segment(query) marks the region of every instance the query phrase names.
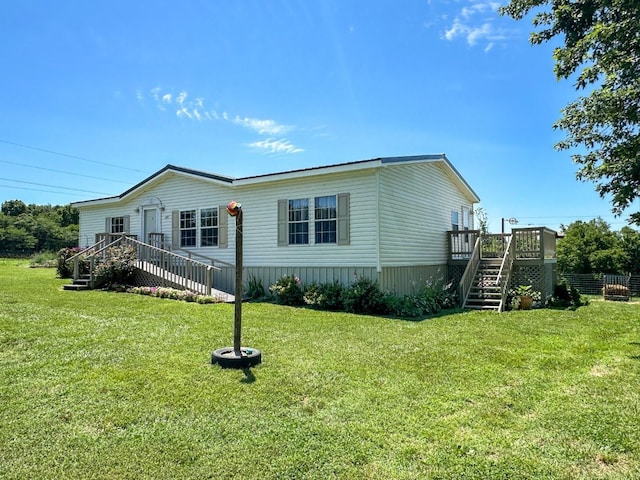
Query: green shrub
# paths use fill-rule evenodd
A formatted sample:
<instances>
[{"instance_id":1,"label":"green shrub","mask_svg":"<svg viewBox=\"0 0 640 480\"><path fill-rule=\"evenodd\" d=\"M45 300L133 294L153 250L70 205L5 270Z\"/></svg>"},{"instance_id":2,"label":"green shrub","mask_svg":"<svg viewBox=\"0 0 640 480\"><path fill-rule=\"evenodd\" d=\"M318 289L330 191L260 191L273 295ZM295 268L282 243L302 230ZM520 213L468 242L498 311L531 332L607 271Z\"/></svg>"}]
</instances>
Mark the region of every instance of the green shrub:
<instances>
[{"instance_id":1,"label":"green shrub","mask_svg":"<svg viewBox=\"0 0 640 480\"><path fill-rule=\"evenodd\" d=\"M45 251L34 254L30 258L30 267L35 268L35 267L52 268L57 267L57 257L56 253Z\"/></svg>"},{"instance_id":2,"label":"green shrub","mask_svg":"<svg viewBox=\"0 0 640 480\"><path fill-rule=\"evenodd\" d=\"M73 278L73 262L68 262L68 259L81 252L83 250L78 247L61 248L57 253L57 267L56 273L59 278ZM81 255L79 267L80 269L79 273L84 274L89 272L89 262Z\"/></svg>"},{"instance_id":3,"label":"green shrub","mask_svg":"<svg viewBox=\"0 0 640 480\"><path fill-rule=\"evenodd\" d=\"M131 283L135 271L135 267L137 259L137 252L134 246L118 246L110 247L107 251L107 258L98 262L95 268L95 276L108 286L117 285L127 285Z\"/></svg>"},{"instance_id":4,"label":"green shrub","mask_svg":"<svg viewBox=\"0 0 640 480\"><path fill-rule=\"evenodd\" d=\"M575 309L581 306L589 304L589 300L581 294L578 289L563 282L554 286L554 292L549 305L555 307L561 307Z\"/></svg>"},{"instance_id":5,"label":"green shrub","mask_svg":"<svg viewBox=\"0 0 640 480\"><path fill-rule=\"evenodd\" d=\"M345 289L343 293L343 297L344 307L347 312L355 313L374 314L384 314L388 313L388 309L386 301L386 294L380 290L378 282L365 277L361 277L354 282L350 287Z\"/></svg>"},{"instance_id":6,"label":"green shrub","mask_svg":"<svg viewBox=\"0 0 640 480\"><path fill-rule=\"evenodd\" d=\"M284 305L299 306L304 304L304 293L301 281L297 276L290 275L286 275L282 277L274 284L269 287L269 291L275 296L277 303Z\"/></svg>"},{"instance_id":7,"label":"green shrub","mask_svg":"<svg viewBox=\"0 0 640 480\"><path fill-rule=\"evenodd\" d=\"M304 294L304 300L306 304L324 310L343 310L344 308L343 297L344 287L339 281L335 280L334 282L318 284L314 282L305 289Z\"/></svg>"},{"instance_id":8,"label":"green shrub","mask_svg":"<svg viewBox=\"0 0 640 480\"><path fill-rule=\"evenodd\" d=\"M261 300L269 297L263 285L261 280L256 275L250 274L244 288L245 293L250 299L255 300Z\"/></svg>"}]
</instances>

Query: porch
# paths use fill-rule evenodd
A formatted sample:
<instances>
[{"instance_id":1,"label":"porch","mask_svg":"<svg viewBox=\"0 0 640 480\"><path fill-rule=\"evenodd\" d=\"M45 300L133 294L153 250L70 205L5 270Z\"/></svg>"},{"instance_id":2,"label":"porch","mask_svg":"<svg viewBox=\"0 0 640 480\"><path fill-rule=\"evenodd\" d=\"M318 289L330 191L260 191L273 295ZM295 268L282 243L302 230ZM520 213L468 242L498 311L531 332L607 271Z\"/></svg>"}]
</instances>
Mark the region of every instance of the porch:
<instances>
[{"instance_id":1,"label":"porch","mask_svg":"<svg viewBox=\"0 0 640 480\"><path fill-rule=\"evenodd\" d=\"M540 291L543 298L552 294L556 278L556 232L546 227L513 228L511 233L495 234L483 234L480 230L447 231L447 239L449 280L459 285L459 293L462 305L471 308L489 308L503 311L508 289L520 285L532 285L534 289Z\"/></svg>"}]
</instances>

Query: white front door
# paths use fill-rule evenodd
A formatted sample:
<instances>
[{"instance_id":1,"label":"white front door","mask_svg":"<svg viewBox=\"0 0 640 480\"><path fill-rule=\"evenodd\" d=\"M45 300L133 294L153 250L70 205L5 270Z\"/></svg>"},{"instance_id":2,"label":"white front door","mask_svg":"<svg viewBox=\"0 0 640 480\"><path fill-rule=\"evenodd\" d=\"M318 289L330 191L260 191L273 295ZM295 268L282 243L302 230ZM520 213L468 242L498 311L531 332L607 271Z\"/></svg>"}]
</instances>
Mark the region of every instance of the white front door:
<instances>
[{"instance_id":1,"label":"white front door","mask_svg":"<svg viewBox=\"0 0 640 480\"><path fill-rule=\"evenodd\" d=\"M149 236L150 233L158 233L157 224L157 220L158 216L157 212L157 208L152 208L144 209L143 214L143 241L151 244Z\"/></svg>"}]
</instances>

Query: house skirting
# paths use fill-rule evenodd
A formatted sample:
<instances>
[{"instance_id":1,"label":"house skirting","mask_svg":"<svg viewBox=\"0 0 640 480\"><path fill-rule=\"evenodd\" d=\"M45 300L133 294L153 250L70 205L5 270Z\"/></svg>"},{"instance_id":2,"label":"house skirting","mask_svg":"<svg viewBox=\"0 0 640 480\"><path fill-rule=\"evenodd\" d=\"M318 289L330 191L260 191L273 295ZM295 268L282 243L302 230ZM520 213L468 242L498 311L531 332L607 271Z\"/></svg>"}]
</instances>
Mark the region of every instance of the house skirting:
<instances>
[{"instance_id":1,"label":"house skirting","mask_svg":"<svg viewBox=\"0 0 640 480\"><path fill-rule=\"evenodd\" d=\"M410 266L400 267L384 267L380 273L373 267L257 267L245 266L243 276L245 285L252 276L260 281L266 290L284 275L297 276L305 286L313 282L320 283L330 283L337 281L347 287L359 278L366 277L378 282L381 289L398 294L415 294L426 285L443 286L447 279L447 264L439 265ZM233 292L235 287L235 269L231 267L223 267L222 270L214 273L213 287L226 292Z\"/></svg>"}]
</instances>

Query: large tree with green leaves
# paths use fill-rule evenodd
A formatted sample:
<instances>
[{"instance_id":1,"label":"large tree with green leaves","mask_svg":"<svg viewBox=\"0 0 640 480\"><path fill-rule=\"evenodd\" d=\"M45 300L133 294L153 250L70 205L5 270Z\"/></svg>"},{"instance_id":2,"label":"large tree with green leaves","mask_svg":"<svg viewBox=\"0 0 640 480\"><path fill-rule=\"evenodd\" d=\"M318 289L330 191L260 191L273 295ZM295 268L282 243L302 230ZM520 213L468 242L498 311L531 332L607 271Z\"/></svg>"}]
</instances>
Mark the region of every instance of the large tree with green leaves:
<instances>
[{"instance_id":1,"label":"large tree with green leaves","mask_svg":"<svg viewBox=\"0 0 640 480\"><path fill-rule=\"evenodd\" d=\"M554 49L555 73L558 79L576 78L576 89L585 93L562 109L562 116L553 127L567 131L567 137L555 146L561 150L580 148L572 157L579 166L577 177L582 180L594 182L601 197L611 195L613 213L620 216L640 193L640 2L636 0L511 0L509 4L501 8L501 13L518 20L534 12L533 23L536 29L530 36L530 42L537 45L558 37L564 43ZM640 211L630 214L631 223L640 224Z\"/></svg>"}]
</instances>

